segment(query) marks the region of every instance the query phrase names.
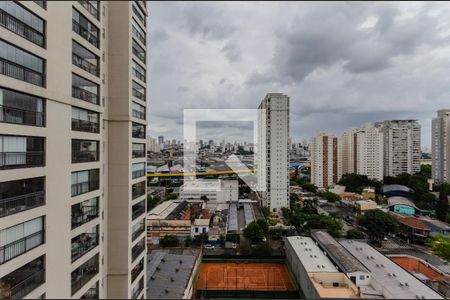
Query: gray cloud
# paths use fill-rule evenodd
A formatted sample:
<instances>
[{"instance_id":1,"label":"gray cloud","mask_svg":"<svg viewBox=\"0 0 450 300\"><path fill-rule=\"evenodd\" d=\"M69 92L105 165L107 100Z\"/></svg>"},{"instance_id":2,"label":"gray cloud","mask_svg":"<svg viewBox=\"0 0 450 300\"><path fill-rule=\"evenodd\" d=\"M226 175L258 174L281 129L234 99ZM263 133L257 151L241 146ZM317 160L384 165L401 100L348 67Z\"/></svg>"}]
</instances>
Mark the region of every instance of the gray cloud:
<instances>
[{"instance_id":1,"label":"gray cloud","mask_svg":"<svg viewBox=\"0 0 450 300\"><path fill-rule=\"evenodd\" d=\"M242 53L238 45L234 43L230 42L228 42L221 50L225 55L230 62L233 62L240 61L242 57Z\"/></svg>"}]
</instances>

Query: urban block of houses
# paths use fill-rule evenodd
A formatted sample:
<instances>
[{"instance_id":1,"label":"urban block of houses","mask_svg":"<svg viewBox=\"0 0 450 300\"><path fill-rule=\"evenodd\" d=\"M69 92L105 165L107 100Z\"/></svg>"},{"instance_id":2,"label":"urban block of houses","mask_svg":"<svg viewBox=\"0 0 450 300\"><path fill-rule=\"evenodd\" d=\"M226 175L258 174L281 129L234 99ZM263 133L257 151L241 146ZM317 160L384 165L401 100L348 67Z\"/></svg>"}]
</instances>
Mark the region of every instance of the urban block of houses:
<instances>
[{"instance_id":1,"label":"urban block of houses","mask_svg":"<svg viewBox=\"0 0 450 300\"><path fill-rule=\"evenodd\" d=\"M201 200L202 196L206 196L208 200L208 203L229 203L238 201L238 180L206 179L198 179L194 181L186 181L180 188L180 194L179 196L180 200L184 200L188 201L195 200Z\"/></svg>"}]
</instances>

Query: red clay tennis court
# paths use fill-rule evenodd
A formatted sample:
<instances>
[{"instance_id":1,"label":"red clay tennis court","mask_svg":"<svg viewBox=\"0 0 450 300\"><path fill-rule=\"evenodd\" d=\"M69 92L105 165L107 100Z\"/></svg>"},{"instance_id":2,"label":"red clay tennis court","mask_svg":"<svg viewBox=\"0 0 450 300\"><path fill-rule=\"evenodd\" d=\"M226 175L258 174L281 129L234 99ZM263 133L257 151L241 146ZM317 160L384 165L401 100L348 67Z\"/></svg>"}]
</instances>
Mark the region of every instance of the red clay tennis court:
<instances>
[{"instance_id":1,"label":"red clay tennis court","mask_svg":"<svg viewBox=\"0 0 450 300\"><path fill-rule=\"evenodd\" d=\"M196 286L196 290L243 290L266 291L294 291L296 290L291 281L286 266L282 263L234 263L204 262L200 267L199 277Z\"/></svg>"}]
</instances>

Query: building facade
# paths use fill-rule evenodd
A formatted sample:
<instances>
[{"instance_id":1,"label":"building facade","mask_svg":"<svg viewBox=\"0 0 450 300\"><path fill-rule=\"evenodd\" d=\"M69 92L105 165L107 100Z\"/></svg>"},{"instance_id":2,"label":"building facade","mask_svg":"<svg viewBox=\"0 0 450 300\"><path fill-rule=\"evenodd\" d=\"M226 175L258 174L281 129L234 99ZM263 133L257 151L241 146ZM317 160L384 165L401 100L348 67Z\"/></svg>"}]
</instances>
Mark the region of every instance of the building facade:
<instances>
[{"instance_id":1,"label":"building facade","mask_svg":"<svg viewBox=\"0 0 450 300\"><path fill-rule=\"evenodd\" d=\"M311 183L320 188L326 188L335 187L341 176L339 169L338 154L338 139L335 135L323 132L318 132L311 140L310 146L311 148Z\"/></svg>"},{"instance_id":2,"label":"building facade","mask_svg":"<svg viewBox=\"0 0 450 300\"><path fill-rule=\"evenodd\" d=\"M383 180L383 171L384 173L383 164L383 135L380 129L372 126L369 124L365 124L362 128L358 129L354 136L355 146L355 158L356 174L365 175L370 179Z\"/></svg>"},{"instance_id":3,"label":"building facade","mask_svg":"<svg viewBox=\"0 0 450 300\"><path fill-rule=\"evenodd\" d=\"M402 173L406 173L413 174L420 171L421 143L421 125L415 120L389 120L387 121L375 123L375 127L379 127L383 135L384 176L396 176Z\"/></svg>"},{"instance_id":4,"label":"building facade","mask_svg":"<svg viewBox=\"0 0 450 300\"><path fill-rule=\"evenodd\" d=\"M282 207L289 207L289 177L288 168L289 160L288 156L289 144L289 97L280 93L269 93L262 101L258 109L258 145L256 162L258 166L258 179L260 183L265 182L265 191L260 192L261 201L263 206L267 207L273 212L279 211Z\"/></svg>"},{"instance_id":5,"label":"building facade","mask_svg":"<svg viewBox=\"0 0 450 300\"><path fill-rule=\"evenodd\" d=\"M2 298L93 298L138 298L144 295L146 283L145 218L146 180L145 176L146 84L146 27L147 9L145 1L117 2L73 1L1 1L0 6L0 210L0 282Z\"/></svg>"},{"instance_id":6,"label":"building facade","mask_svg":"<svg viewBox=\"0 0 450 300\"><path fill-rule=\"evenodd\" d=\"M444 109L437 112L437 117L432 120L432 177L436 183L442 183L450 181L450 121L450 109Z\"/></svg>"}]
</instances>

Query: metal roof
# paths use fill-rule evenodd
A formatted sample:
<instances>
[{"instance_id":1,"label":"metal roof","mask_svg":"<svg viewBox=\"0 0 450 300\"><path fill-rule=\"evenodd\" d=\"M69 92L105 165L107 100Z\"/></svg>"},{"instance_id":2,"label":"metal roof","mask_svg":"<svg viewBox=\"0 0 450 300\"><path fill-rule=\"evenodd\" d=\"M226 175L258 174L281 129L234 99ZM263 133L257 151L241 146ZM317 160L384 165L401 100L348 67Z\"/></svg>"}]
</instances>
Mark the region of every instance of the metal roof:
<instances>
[{"instance_id":1,"label":"metal roof","mask_svg":"<svg viewBox=\"0 0 450 300\"><path fill-rule=\"evenodd\" d=\"M255 218L252 206L253 205L245 203L244 206L245 224L246 225L247 225L253 221L255 220Z\"/></svg>"},{"instance_id":2,"label":"metal roof","mask_svg":"<svg viewBox=\"0 0 450 300\"><path fill-rule=\"evenodd\" d=\"M398 196L393 196L395 197L390 197L387 199L388 203L388 206L399 205L405 205L410 206L416 209L418 209L417 208L413 202L407 198Z\"/></svg>"},{"instance_id":3,"label":"metal roof","mask_svg":"<svg viewBox=\"0 0 450 300\"><path fill-rule=\"evenodd\" d=\"M371 273L372 277L371 279L378 283L377 285L381 287L382 292L385 298L406 299L443 299L443 297L439 294L423 283L411 274L372 247L366 243L354 240L345 240L338 242L363 264Z\"/></svg>"},{"instance_id":4,"label":"metal roof","mask_svg":"<svg viewBox=\"0 0 450 300\"><path fill-rule=\"evenodd\" d=\"M369 271L351 254L340 244L327 232L319 230L312 232L312 236L318 243L327 253L343 272L347 273L358 272L364 272L369 273Z\"/></svg>"},{"instance_id":5,"label":"metal roof","mask_svg":"<svg viewBox=\"0 0 450 300\"><path fill-rule=\"evenodd\" d=\"M237 208L236 204L232 203L229 207L228 226L228 231L238 231L238 223Z\"/></svg>"},{"instance_id":6,"label":"metal roof","mask_svg":"<svg viewBox=\"0 0 450 300\"><path fill-rule=\"evenodd\" d=\"M382 192L384 193L394 191L411 192L413 192L414 191L410 188L406 186L397 184L392 184L388 185L383 185L382 188Z\"/></svg>"}]
</instances>

